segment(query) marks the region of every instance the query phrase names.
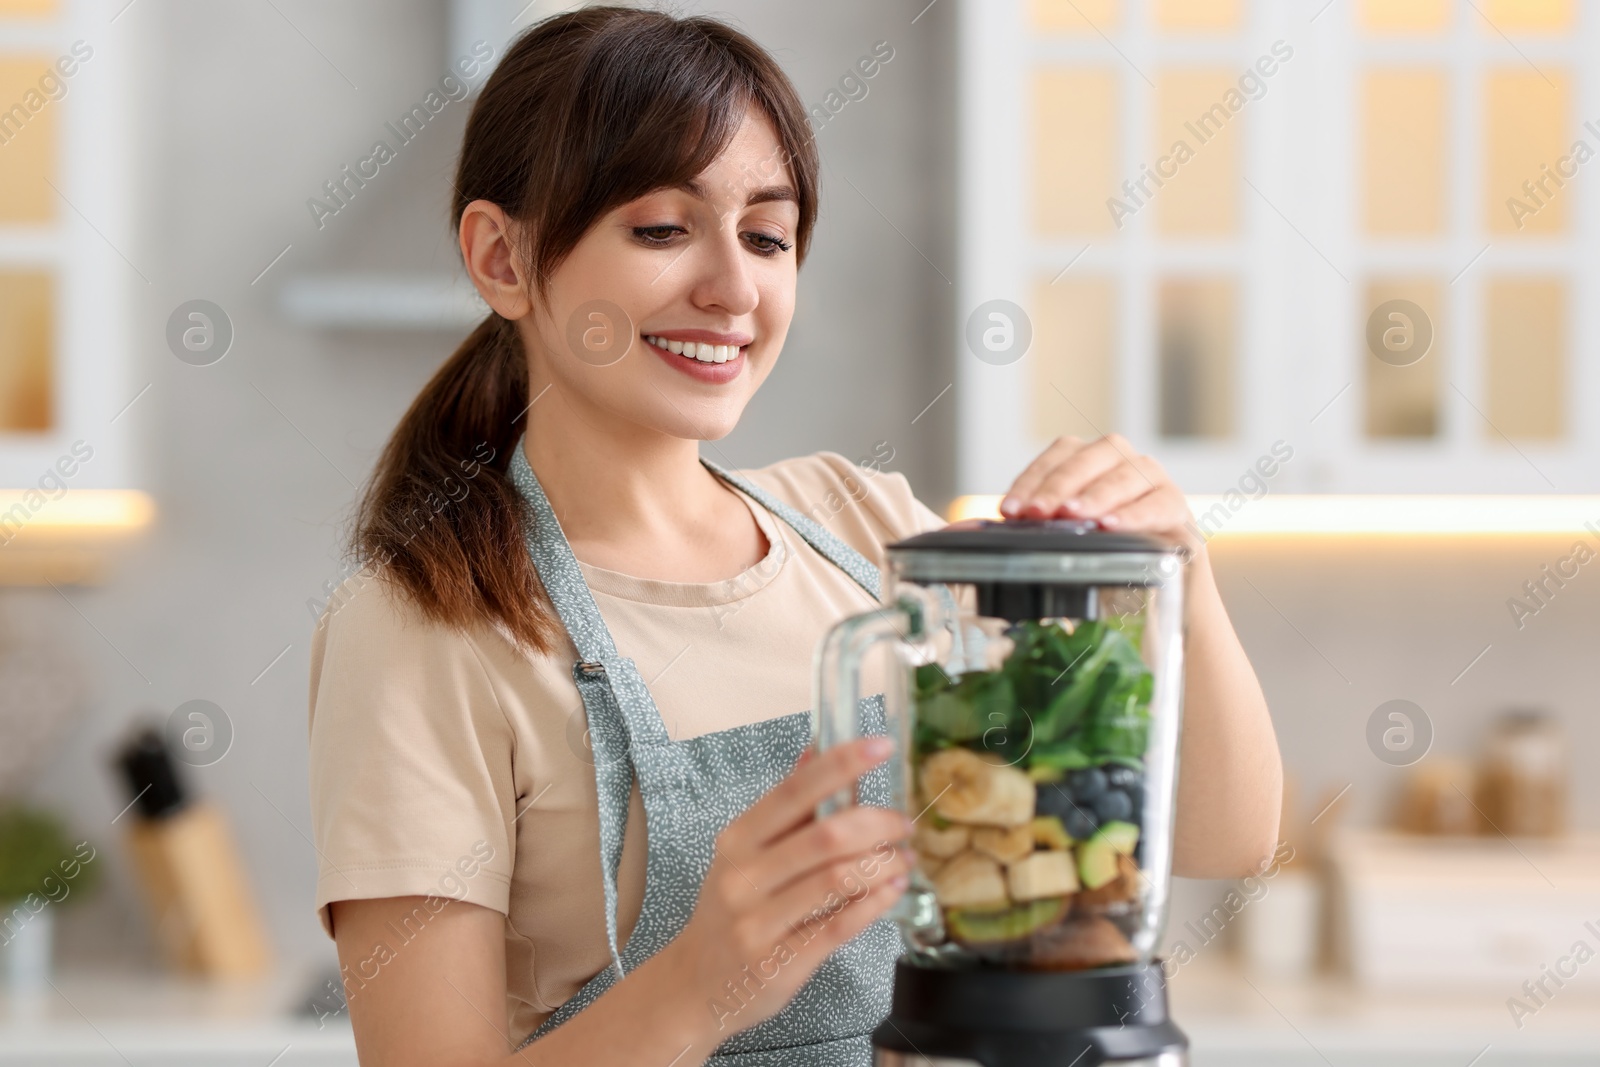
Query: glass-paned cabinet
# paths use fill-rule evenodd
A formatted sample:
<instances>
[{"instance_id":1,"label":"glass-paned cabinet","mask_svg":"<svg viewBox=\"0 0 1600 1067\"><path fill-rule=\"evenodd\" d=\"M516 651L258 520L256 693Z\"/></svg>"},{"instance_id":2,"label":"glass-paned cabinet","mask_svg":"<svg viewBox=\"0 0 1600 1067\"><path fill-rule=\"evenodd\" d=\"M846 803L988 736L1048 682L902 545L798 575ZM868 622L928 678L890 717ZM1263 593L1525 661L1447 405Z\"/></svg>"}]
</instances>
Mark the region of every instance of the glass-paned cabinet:
<instances>
[{"instance_id":1,"label":"glass-paned cabinet","mask_svg":"<svg viewBox=\"0 0 1600 1067\"><path fill-rule=\"evenodd\" d=\"M1278 442L1293 450L1273 488L1301 492L1600 493L1600 434L1580 414L1600 407L1596 183L1600 167L1600 66L1600 6L1550 0L962 0L961 309L966 321L956 389L963 437L961 490L997 486L1056 435L1121 432L1162 460L1187 489L1223 492ZM1026 354L1002 358L974 349L985 325L1012 316L997 300L1026 316Z\"/></svg>"},{"instance_id":2,"label":"glass-paned cabinet","mask_svg":"<svg viewBox=\"0 0 1600 1067\"><path fill-rule=\"evenodd\" d=\"M57 575L69 581L86 573L85 537L141 525L149 503L138 493L132 417L122 417L142 386L131 374L130 296L152 284L128 257L135 239L130 208L133 182L127 147L135 131L126 112L128 37L112 25L119 5L83 0L0 0L0 583Z\"/></svg>"}]
</instances>

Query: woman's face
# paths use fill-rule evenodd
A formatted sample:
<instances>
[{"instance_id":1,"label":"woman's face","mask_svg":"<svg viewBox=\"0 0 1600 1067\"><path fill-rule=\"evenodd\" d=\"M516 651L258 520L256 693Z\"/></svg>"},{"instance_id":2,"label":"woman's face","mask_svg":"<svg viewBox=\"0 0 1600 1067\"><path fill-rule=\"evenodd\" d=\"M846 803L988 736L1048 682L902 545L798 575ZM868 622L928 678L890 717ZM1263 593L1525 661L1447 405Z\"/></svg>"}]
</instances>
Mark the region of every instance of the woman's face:
<instances>
[{"instance_id":1,"label":"woman's face","mask_svg":"<svg viewBox=\"0 0 1600 1067\"><path fill-rule=\"evenodd\" d=\"M551 275L543 308L522 323L535 332L535 390L552 381L572 401L650 430L685 439L712 440L728 434L778 358L793 314L797 274L794 246L799 213L782 150L769 119L753 108L724 152L687 187L656 190L602 216Z\"/></svg>"}]
</instances>

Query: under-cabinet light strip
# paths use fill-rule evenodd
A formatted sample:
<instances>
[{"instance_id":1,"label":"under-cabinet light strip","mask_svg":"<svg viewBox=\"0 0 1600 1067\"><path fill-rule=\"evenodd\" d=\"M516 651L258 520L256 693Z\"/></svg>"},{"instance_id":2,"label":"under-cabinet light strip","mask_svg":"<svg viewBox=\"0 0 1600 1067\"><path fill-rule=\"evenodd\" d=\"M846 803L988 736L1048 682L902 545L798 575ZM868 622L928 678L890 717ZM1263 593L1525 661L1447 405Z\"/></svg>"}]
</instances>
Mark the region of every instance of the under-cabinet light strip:
<instances>
[{"instance_id":1,"label":"under-cabinet light strip","mask_svg":"<svg viewBox=\"0 0 1600 1067\"><path fill-rule=\"evenodd\" d=\"M1560 495L1302 495L1271 494L1258 498L1230 495L1190 495L1189 504L1203 532L1209 537L1296 535L1483 535L1582 534L1600 538L1600 496ZM972 495L957 498L947 511L952 522L967 518L998 518L999 495Z\"/></svg>"},{"instance_id":2,"label":"under-cabinet light strip","mask_svg":"<svg viewBox=\"0 0 1600 1067\"><path fill-rule=\"evenodd\" d=\"M31 530L131 531L145 527L153 521L156 509L152 498L144 492L129 490L70 489L58 497L53 497L39 489L24 490L0 490L0 542L10 541L8 534L14 536Z\"/></svg>"}]
</instances>

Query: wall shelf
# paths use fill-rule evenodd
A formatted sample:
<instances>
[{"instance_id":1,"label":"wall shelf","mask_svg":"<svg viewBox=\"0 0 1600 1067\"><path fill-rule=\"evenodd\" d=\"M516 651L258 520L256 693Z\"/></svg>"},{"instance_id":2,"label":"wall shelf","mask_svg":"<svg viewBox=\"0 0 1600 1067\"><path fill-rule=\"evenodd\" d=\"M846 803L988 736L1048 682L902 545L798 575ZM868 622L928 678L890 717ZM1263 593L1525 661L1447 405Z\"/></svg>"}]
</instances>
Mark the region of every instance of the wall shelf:
<instances>
[{"instance_id":1,"label":"wall shelf","mask_svg":"<svg viewBox=\"0 0 1600 1067\"><path fill-rule=\"evenodd\" d=\"M280 292L280 305L287 318L301 325L327 329L432 330L455 331L474 327L490 311L467 281L448 274L360 272L331 272L296 276L285 283Z\"/></svg>"}]
</instances>

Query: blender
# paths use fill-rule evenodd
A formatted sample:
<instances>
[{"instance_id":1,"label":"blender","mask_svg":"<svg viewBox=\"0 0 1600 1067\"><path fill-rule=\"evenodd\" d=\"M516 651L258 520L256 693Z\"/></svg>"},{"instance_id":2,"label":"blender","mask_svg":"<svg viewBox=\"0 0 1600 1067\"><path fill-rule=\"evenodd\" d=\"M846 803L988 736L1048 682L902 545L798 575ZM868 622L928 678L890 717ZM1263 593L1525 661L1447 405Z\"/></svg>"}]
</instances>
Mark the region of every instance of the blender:
<instances>
[{"instance_id":1,"label":"blender","mask_svg":"<svg viewBox=\"0 0 1600 1067\"><path fill-rule=\"evenodd\" d=\"M1178 1066L1187 1063L1187 1039L1169 1017L1158 947L1168 899L1182 686L1182 550L1148 537L1107 531L1092 522L971 520L889 545L885 607L840 621L822 640L815 665L818 748L826 748L856 737L863 662L874 649L893 656L883 676L888 731L897 748L891 760L891 803L913 818L916 863L905 894L890 915L903 937L890 1014L873 1034L874 1062L881 1067L1090 1067L1103 1064ZM847 790L822 805L822 815L854 800Z\"/></svg>"}]
</instances>

